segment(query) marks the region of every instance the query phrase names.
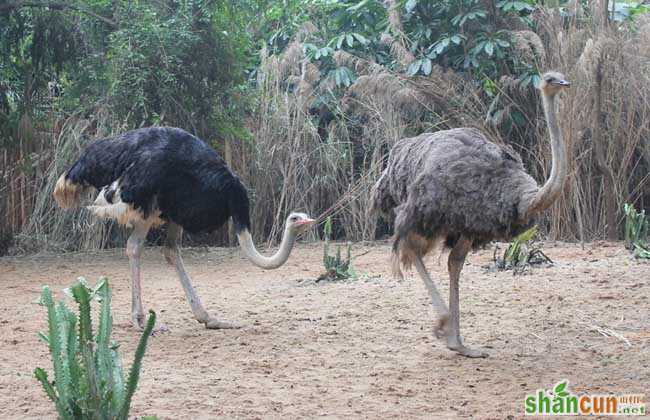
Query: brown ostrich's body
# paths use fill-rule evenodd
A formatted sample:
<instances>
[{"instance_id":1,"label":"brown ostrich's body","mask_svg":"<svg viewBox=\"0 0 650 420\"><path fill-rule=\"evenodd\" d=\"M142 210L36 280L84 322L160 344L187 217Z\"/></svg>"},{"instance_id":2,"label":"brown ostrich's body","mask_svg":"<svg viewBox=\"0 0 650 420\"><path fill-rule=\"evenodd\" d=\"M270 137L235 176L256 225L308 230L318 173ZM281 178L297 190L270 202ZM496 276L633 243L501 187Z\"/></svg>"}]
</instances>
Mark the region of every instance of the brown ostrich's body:
<instances>
[{"instance_id":1,"label":"brown ostrich's body","mask_svg":"<svg viewBox=\"0 0 650 420\"><path fill-rule=\"evenodd\" d=\"M466 256L470 249L496 239L509 239L522 231L531 224L533 216L548 207L560 193L566 174L566 160L564 148L554 114L554 98L561 88L569 85L560 73L546 73L543 78L541 89L553 151L553 166L550 177L541 188L526 171L518 154L507 147L493 144L479 131L473 128L457 128L400 140L391 151L388 164L374 188L374 208L385 216L395 216L394 253L394 271L401 276L401 266L408 268L414 266L424 281L440 318L436 332L437 337L446 337L449 348L469 357L485 357L485 353L467 348L462 343L459 331L458 279ZM434 247L437 242L442 242L451 248L448 263L450 279L450 299L449 310L441 298L422 261L422 257Z\"/></svg>"}]
</instances>

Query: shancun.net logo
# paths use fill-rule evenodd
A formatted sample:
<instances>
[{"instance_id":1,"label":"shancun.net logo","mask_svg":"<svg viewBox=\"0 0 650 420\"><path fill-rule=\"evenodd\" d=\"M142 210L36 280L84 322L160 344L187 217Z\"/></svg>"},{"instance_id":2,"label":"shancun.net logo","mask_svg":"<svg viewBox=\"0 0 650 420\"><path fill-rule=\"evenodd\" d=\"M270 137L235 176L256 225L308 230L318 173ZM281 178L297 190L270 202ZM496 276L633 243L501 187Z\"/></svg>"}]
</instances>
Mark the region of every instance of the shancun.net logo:
<instances>
[{"instance_id":1,"label":"shancun.net logo","mask_svg":"<svg viewBox=\"0 0 650 420\"><path fill-rule=\"evenodd\" d=\"M610 415L614 416L619 415L635 415L642 416L646 414L644 394L598 395L587 394L583 395L576 395L568 390L568 380L563 380L555 385L552 390L538 389L535 394L527 394L525 400L525 415Z\"/></svg>"}]
</instances>

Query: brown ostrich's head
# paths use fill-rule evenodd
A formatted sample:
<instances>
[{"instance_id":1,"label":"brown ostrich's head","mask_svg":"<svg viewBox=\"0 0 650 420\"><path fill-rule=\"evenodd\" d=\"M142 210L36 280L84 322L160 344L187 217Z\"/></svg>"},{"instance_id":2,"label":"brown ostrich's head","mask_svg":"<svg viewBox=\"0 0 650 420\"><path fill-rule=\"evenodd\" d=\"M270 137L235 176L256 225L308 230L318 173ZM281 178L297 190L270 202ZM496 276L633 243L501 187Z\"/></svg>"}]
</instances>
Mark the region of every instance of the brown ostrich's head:
<instances>
[{"instance_id":1,"label":"brown ostrich's head","mask_svg":"<svg viewBox=\"0 0 650 420\"><path fill-rule=\"evenodd\" d=\"M551 71L546 73L541 76L541 80L539 88L545 96L554 96L564 88L570 87L570 82L566 80L564 75L558 72Z\"/></svg>"}]
</instances>

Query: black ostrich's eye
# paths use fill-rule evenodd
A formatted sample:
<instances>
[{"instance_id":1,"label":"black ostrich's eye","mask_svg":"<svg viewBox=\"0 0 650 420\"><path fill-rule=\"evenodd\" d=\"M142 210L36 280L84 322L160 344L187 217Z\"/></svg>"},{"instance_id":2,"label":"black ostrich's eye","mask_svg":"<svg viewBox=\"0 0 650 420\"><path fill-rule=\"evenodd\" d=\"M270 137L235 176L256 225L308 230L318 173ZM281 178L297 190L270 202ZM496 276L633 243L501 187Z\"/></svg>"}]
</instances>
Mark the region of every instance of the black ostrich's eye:
<instances>
[{"instance_id":1,"label":"black ostrich's eye","mask_svg":"<svg viewBox=\"0 0 650 420\"><path fill-rule=\"evenodd\" d=\"M292 216L290 219L291 222L294 222L298 220L299 219L295 216Z\"/></svg>"}]
</instances>

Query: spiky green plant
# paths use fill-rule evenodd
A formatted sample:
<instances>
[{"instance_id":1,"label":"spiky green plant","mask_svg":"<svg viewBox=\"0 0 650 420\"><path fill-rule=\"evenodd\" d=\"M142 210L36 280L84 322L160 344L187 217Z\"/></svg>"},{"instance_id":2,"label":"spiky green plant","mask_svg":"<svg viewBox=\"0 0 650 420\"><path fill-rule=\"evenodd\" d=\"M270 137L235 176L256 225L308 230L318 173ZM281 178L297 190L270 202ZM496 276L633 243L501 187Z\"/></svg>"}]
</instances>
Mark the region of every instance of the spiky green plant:
<instances>
[{"instance_id":1,"label":"spiky green plant","mask_svg":"<svg viewBox=\"0 0 650 420\"><path fill-rule=\"evenodd\" d=\"M538 232L538 227L535 225L517 236L510 242L504 253L502 258L496 258L496 249L494 258L496 267L503 270L513 269L517 272L524 270L527 266L544 262L553 262L544 254L539 246L534 243Z\"/></svg>"},{"instance_id":2,"label":"spiky green plant","mask_svg":"<svg viewBox=\"0 0 650 420\"><path fill-rule=\"evenodd\" d=\"M650 223L645 214L645 210L641 210L641 212L637 212L633 205L626 203L624 205L624 212L626 217L625 224L625 230L624 234L625 240L625 247L633 252L634 256L638 258L650 258L650 244L648 244L647 240L650 229Z\"/></svg>"},{"instance_id":3,"label":"spiky green plant","mask_svg":"<svg viewBox=\"0 0 650 420\"><path fill-rule=\"evenodd\" d=\"M42 385L47 395L54 403L60 419L114 419L127 420L131 401L137 386L142 362L148 339L155 324L156 314L151 311L138 345L126 384L124 380L121 360L117 351L118 345L110 341L112 328L111 303L111 293L108 280L102 277L94 288L90 288L82 277L68 290L80 308L78 316L67 308L63 300L55 304L49 287L43 286L41 302L47 308L48 330L47 334L39 333L40 337L48 344L52 358L55 379L51 383L44 368L35 368L34 375ZM99 326L94 336L91 319L91 302L94 298L100 301Z\"/></svg>"},{"instance_id":4,"label":"spiky green plant","mask_svg":"<svg viewBox=\"0 0 650 420\"><path fill-rule=\"evenodd\" d=\"M342 280L350 278L356 278L356 274L351 263L351 243L347 243L347 254L345 259L342 259L341 254L341 246L336 246L336 255L334 256L329 255L329 241L331 237L332 229L331 217L327 217L324 227L324 246L323 263L326 271L316 281L327 280Z\"/></svg>"}]
</instances>

